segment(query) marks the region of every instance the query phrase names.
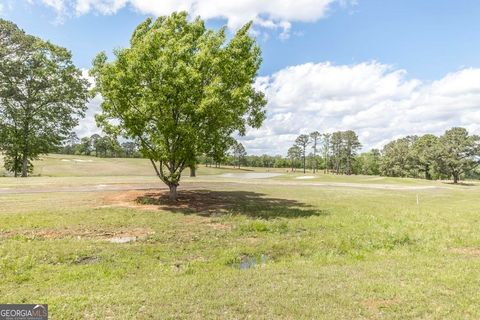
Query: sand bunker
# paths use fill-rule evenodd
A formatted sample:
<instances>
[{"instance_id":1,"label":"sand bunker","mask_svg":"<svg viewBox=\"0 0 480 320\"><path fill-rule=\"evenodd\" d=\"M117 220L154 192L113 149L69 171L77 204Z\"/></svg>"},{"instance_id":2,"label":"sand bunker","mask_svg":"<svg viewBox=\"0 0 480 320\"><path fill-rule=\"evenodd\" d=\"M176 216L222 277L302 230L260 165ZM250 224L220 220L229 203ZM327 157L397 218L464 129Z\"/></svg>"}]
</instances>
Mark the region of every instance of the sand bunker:
<instances>
[{"instance_id":1,"label":"sand bunker","mask_svg":"<svg viewBox=\"0 0 480 320\"><path fill-rule=\"evenodd\" d=\"M227 173L220 175L220 177L225 178L229 178L248 179L258 179L269 178L284 175L280 173L255 173L249 172L251 173Z\"/></svg>"},{"instance_id":2,"label":"sand bunker","mask_svg":"<svg viewBox=\"0 0 480 320\"><path fill-rule=\"evenodd\" d=\"M295 178L298 179L303 180L306 179L313 179L316 177L314 176L302 176Z\"/></svg>"}]
</instances>

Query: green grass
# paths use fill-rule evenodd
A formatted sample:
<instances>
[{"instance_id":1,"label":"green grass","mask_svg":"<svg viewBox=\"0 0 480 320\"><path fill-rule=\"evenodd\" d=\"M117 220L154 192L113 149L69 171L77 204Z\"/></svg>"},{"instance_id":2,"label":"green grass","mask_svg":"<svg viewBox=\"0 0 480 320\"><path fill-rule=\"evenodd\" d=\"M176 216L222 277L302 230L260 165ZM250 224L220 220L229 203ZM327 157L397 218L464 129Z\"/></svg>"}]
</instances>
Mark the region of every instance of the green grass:
<instances>
[{"instance_id":1,"label":"green grass","mask_svg":"<svg viewBox=\"0 0 480 320\"><path fill-rule=\"evenodd\" d=\"M198 179L185 178L179 194L200 196L200 200L187 207L161 206L131 207L107 207L106 199L120 195L124 192L74 192L0 195L0 295L2 303L48 303L52 319L379 319L479 319L480 313L478 306L480 278L480 186L456 186L406 179L363 177L342 177L319 175L313 180L297 180L298 173L267 179L243 181L214 176L233 169L213 169L200 167ZM101 160L105 175L75 169L77 177L67 178L73 173L59 161L66 157L54 155L45 159L40 176L24 179L0 178L0 188L53 188L104 183L127 184L156 183L143 160ZM311 184L321 181L347 183L375 183L420 186L430 185L443 188L414 190L390 190L334 186L315 186ZM141 230L145 235L134 242L121 244L105 241L109 236ZM243 269L239 266L247 259L256 263L252 268ZM123 172L122 176L114 177L114 172ZM87 172L89 176L81 176L80 172Z\"/></svg>"}]
</instances>

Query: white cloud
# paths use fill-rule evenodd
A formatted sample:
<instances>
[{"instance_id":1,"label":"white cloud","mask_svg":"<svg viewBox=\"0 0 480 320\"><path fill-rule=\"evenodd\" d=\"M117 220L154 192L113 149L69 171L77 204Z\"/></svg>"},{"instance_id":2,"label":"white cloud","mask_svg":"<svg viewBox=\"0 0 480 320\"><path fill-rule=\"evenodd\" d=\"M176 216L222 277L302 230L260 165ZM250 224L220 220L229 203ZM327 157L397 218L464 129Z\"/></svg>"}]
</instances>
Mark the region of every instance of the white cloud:
<instances>
[{"instance_id":1,"label":"white cloud","mask_svg":"<svg viewBox=\"0 0 480 320\"><path fill-rule=\"evenodd\" d=\"M352 65L334 65L330 63L310 63L286 68L269 77L262 77L257 80L257 86L266 92L269 101L267 109L268 115L263 127L258 130L250 130L242 140L248 152L257 154L268 153L284 154L298 134L314 131L328 132L351 129L357 132L366 149L373 147L380 147L390 140L406 135L430 133L441 134L451 126L463 126L474 133L480 134L480 69L465 69L449 74L437 81L425 83L415 79L408 79L406 70L398 70L386 65L375 62Z\"/></svg>"},{"instance_id":2,"label":"white cloud","mask_svg":"<svg viewBox=\"0 0 480 320\"><path fill-rule=\"evenodd\" d=\"M96 114L101 112L101 107L100 107L102 100L101 96L97 96L88 103L88 109L84 118L80 120L79 125L75 129L75 131L80 138L86 136L90 136L96 133L101 135L102 130L96 126L95 115Z\"/></svg>"},{"instance_id":3,"label":"white cloud","mask_svg":"<svg viewBox=\"0 0 480 320\"><path fill-rule=\"evenodd\" d=\"M115 13L126 5L128 1L126 0L76 0L75 7L75 11L77 15L82 15L87 13L91 11L96 11L102 14L106 15Z\"/></svg>"},{"instance_id":4,"label":"white cloud","mask_svg":"<svg viewBox=\"0 0 480 320\"><path fill-rule=\"evenodd\" d=\"M377 62L362 63L353 65L336 65L328 63L310 63L286 68L270 76L257 78L257 87L265 92L269 101L267 108L267 118L261 129L248 131L246 136L240 139L250 154L285 154L299 134L315 131L326 132L351 129L357 132L366 150L373 147L380 148L390 140L411 134L423 134L428 133L441 134L447 129L453 126L463 126L473 133L480 134L480 69L464 69L451 73L436 81L424 83L416 79L409 79L405 70L399 70ZM82 121L77 131L80 137L100 132L95 125L94 114L100 111L101 98L97 97L90 102L86 118Z\"/></svg>"},{"instance_id":5,"label":"white cloud","mask_svg":"<svg viewBox=\"0 0 480 320\"><path fill-rule=\"evenodd\" d=\"M101 129L96 126L95 115L101 112L101 107L102 99L100 95L97 95L96 97L90 100L88 104L88 108L85 115L85 118L80 119L79 124L75 129L75 131L80 138L86 136L90 136L96 133L99 134L101 133ZM93 87L95 83L94 78L90 76L87 69L81 68L82 76L87 79L91 87Z\"/></svg>"},{"instance_id":6,"label":"white cloud","mask_svg":"<svg viewBox=\"0 0 480 320\"><path fill-rule=\"evenodd\" d=\"M113 14L124 7L129 6L142 13L157 15L168 15L175 11L187 11L193 16L200 16L204 19L225 19L230 29L236 29L252 19L257 26L266 29L276 29L281 30L280 38L288 38L292 22L314 22L324 17L333 3L337 2L344 6L347 2L355 6L355 1L349 0L281 0L272 1L244 0L231 1L227 0L28 0L32 2L38 2L54 9L60 17L71 14L82 15L91 12L97 12L101 14Z\"/></svg>"},{"instance_id":7,"label":"white cloud","mask_svg":"<svg viewBox=\"0 0 480 320\"><path fill-rule=\"evenodd\" d=\"M0 0L0 2L4 2L2 3L0 3L0 16L3 17L8 17L9 14L12 10L14 6L14 4L13 0Z\"/></svg>"}]
</instances>

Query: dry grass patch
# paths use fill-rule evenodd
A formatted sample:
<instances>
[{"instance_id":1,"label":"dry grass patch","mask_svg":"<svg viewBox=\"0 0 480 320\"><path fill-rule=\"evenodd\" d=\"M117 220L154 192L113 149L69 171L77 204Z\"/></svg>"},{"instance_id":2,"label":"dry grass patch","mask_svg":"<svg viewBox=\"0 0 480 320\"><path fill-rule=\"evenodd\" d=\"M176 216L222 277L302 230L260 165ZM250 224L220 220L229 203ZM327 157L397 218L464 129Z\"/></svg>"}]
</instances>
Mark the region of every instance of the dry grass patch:
<instances>
[{"instance_id":1,"label":"dry grass patch","mask_svg":"<svg viewBox=\"0 0 480 320\"><path fill-rule=\"evenodd\" d=\"M453 253L465 255L470 256L480 257L480 248L478 247L460 247L458 248L450 248L449 251Z\"/></svg>"},{"instance_id":2,"label":"dry grass patch","mask_svg":"<svg viewBox=\"0 0 480 320\"><path fill-rule=\"evenodd\" d=\"M23 236L28 238L41 239L56 239L71 238L84 239L103 240L108 241L115 238L122 238L145 239L150 235L154 234L154 230L143 228L134 228L110 230L98 229L69 229L39 229L23 230L3 232L0 233L0 238L13 238L17 236Z\"/></svg>"},{"instance_id":3,"label":"dry grass patch","mask_svg":"<svg viewBox=\"0 0 480 320\"><path fill-rule=\"evenodd\" d=\"M391 306L399 304L399 301L396 299L369 299L362 302L362 305L371 311L376 312L382 311L380 310L382 309Z\"/></svg>"}]
</instances>

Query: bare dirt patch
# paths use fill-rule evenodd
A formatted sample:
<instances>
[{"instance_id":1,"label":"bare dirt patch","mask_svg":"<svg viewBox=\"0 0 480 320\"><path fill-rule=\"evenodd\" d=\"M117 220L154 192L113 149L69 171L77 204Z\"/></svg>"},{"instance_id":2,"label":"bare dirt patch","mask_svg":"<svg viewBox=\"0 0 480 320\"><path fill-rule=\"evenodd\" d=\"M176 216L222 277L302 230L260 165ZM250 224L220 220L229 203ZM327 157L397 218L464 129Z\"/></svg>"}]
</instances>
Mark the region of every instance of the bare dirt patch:
<instances>
[{"instance_id":1,"label":"bare dirt patch","mask_svg":"<svg viewBox=\"0 0 480 320\"><path fill-rule=\"evenodd\" d=\"M134 228L130 229L103 230L99 229L42 229L24 230L4 232L0 233L0 238L12 238L16 236L24 236L29 238L52 239L74 238L81 239L87 239L100 240L114 242L112 239L130 238L133 241L146 238L150 235L155 233L152 230L143 228Z\"/></svg>"},{"instance_id":2,"label":"bare dirt patch","mask_svg":"<svg viewBox=\"0 0 480 320\"><path fill-rule=\"evenodd\" d=\"M463 247L458 248L450 248L449 251L450 252L454 253L459 254L470 256L480 257L480 248L478 247Z\"/></svg>"},{"instance_id":3,"label":"bare dirt patch","mask_svg":"<svg viewBox=\"0 0 480 320\"><path fill-rule=\"evenodd\" d=\"M100 258L95 256L83 256L85 257L80 257L75 260L75 264L83 265L90 264L94 264L100 262Z\"/></svg>"}]
</instances>

